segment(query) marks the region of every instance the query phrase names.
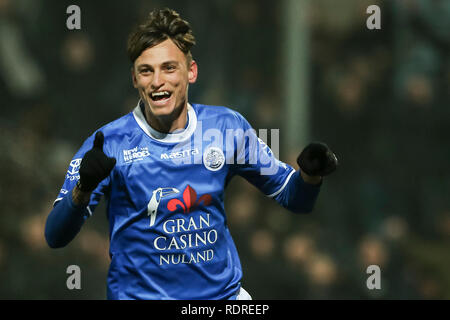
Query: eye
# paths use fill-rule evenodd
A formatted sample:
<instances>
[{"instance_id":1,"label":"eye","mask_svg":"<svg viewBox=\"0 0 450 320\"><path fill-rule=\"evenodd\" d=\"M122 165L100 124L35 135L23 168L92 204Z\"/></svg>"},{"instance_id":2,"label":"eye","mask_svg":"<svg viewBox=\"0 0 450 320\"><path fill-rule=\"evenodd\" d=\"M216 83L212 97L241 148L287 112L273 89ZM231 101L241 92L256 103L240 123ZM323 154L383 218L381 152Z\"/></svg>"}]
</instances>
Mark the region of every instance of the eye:
<instances>
[{"instance_id":1,"label":"eye","mask_svg":"<svg viewBox=\"0 0 450 320\"><path fill-rule=\"evenodd\" d=\"M152 71L148 68L144 68L140 70L140 74L145 75L149 75L151 72Z\"/></svg>"},{"instance_id":2,"label":"eye","mask_svg":"<svg viewBox=\"0 0 450 320\"><path fill-rule=\"evenodd\" d=\"M176 69L174 65L168 65L164 68L168 71L174 71Z\"/></svg>"}]
</instances>

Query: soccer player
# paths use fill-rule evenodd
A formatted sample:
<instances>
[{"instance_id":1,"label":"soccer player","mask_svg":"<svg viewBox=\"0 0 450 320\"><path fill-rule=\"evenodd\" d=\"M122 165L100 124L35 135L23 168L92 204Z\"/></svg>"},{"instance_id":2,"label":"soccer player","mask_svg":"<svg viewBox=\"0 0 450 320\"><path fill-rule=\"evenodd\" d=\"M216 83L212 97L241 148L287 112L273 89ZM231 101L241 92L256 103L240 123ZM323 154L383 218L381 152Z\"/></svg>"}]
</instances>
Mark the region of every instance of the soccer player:
<instances>
[{"instance_id":1,"label":"soccer player","mask_svg":"<svg viewBox=\"0 0 450 320\"><path fill-rule=\"evenodd\" d=\"M132 65L132 81L140 96L139 102L132 112L100 128L85 141L71 162L62 188L46 221L45 236L50 248L64 247L76 236L85 221L94 211L102 195L107 199L107 216L109 221L110 253L111 260L107 282L107 299L251 299L250 295L241 287L242 270L237 251L229 231L223 201L225 188L234 175L240 175L283 206L293 212L306 213L312 210L320 189L323 177L336 169L338 159L324 143L310 143L298 157L299 171L278 160L267 145L258 138L248 122L237 112L225 107L188 103L188 86L197 80L197 65L190 52L195 40L190 25L173 10L163 9L151 12L147 21L136 29L129 37L128 52Z\"/></svg>"}]
</instances>

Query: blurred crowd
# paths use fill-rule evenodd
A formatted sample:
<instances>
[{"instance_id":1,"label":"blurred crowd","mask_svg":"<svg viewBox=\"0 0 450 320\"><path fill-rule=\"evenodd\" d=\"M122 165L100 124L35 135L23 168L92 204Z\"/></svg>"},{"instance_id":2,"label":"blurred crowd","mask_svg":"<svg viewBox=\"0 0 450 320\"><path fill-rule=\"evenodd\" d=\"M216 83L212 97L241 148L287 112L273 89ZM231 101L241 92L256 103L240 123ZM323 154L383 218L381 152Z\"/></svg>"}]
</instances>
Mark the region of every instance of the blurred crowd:
<instances>
[{"instance_id":1,"label":"blurred crowd","mask_svg":"<svg viewBox=\"0 0 450 320\"><path fill-rule=\"evenodd\" d=\"M235 178L227 188L225 205L230 229L241 257L244 274L243 285L255 299L450 299L450 200L450 171L447 166L450 151L448 147L450 70L450 1L405 0L393 1L345 0L336 5L334 0L308 1L308 23L310 27L309 78L312 140L325 141L340 159L339 171L325 179L314 213L307 215L296 215L288 212L241 178ZM86 137L99 127L131 111L137 102L137 94L131 84L130 65L126 56L126 39L133 26L155 7L170 6L191 23L197 39L193 54L199 65L199 80L189 88L190 102L228 106L241 112L255 128L278 128L283 141L282 52L282 1L257 0L163 1L159 0L113 1L75 1L81 9L81 30L68 30L66 9L73 1L0 0L0 241L0 299L104 299L106 295L106 276L108 265L108 229L103 202L73 242L64 249L49 250L43 237L44 223L62 183L71 158ZM80 265L82 272L82 290L68 290L66 268L72 264ZM381 30L368 30L366 7L375 3L381 7ZM368 265L378 265L381 269L381 290L369 290L366 285ZM295 158L304 146L295 151L280 150L282 160L296 167Z\"/></svg>"}]
</instances>

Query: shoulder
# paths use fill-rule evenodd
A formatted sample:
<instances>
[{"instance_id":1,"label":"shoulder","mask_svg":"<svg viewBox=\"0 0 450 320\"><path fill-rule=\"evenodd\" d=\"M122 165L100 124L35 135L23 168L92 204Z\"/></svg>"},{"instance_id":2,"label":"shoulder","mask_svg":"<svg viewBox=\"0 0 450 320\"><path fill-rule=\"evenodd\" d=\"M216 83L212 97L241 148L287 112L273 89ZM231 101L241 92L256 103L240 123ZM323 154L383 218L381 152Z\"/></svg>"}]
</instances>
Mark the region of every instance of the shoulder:
<instances>
[{"instance_id":1,"label":"shoulder","mask_svg":"<svg viewBox=\"0 0 450 320\"><path fill-rule=\"evenodd\" d=\"M104 136L104 152L112 152L115 147L122 142L125 136L134 135L136 131L136 122L134 119L133 112L129 112L129 113L119 118L108 123L97 129L88 136L84 141L78 153L82 154L88 150L92 147L95 136L98 131L102 132Z\"/></svg>"},{"instance_id":2,"label":"shoulder","mask_svg":"<svg viewBox=\"0 0 450 320\"><path fill-rule=\"evenodd\" d=\"M198 120L205 121L214 121L220 123L225 123L231 125L241 125L246 122L245 118L236 110L234 108L223 106L208 105L200 104L191 104L196 112Z\"/></svg>"},{"instance_id":3,"label":"shoulder","mask_svg":"<svg viewBox=\"0 0 450 320\"><path fill-rule=\"evenodd\" d=\"M115 136L126 135L135 129L136 125L136 122L133 115L133 112L129 112L129 113L117 119L106 124L98 129L94 133L98 131L102 131L106 139L107 137L111 138Z\"/></svg>"}]
</instances>

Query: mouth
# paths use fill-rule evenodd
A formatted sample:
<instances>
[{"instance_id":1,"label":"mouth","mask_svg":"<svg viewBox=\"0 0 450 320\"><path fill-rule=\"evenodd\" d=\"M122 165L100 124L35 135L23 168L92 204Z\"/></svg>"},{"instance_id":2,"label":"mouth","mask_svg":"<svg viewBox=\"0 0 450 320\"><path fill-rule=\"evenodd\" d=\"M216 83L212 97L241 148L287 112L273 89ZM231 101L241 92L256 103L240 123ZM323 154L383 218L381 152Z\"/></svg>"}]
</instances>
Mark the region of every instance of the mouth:
<instances>
[{"instance_id":1,"label":"mouth","mask_svg":"<svg viewBox=\"0 0 450 320\"><path fill-rule=\"evenodd\" d=\"M172 95L172 93L168 91L156 91L158 92L153 92L150 94L150 98L155 104L159 105L163 105L167 103L171 97Z\"/></svg>"}]
</instances>

